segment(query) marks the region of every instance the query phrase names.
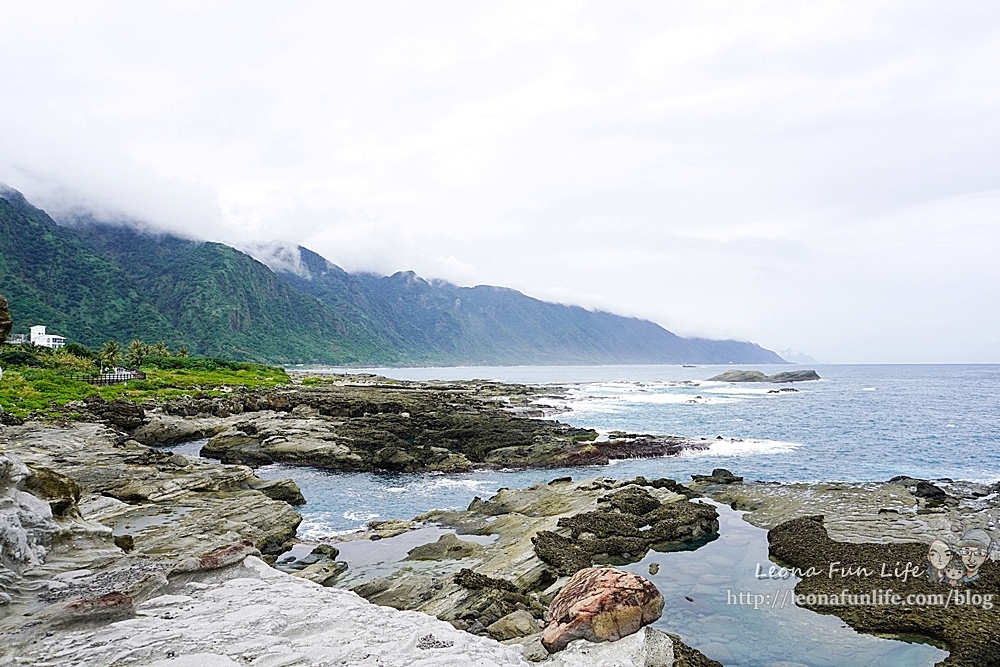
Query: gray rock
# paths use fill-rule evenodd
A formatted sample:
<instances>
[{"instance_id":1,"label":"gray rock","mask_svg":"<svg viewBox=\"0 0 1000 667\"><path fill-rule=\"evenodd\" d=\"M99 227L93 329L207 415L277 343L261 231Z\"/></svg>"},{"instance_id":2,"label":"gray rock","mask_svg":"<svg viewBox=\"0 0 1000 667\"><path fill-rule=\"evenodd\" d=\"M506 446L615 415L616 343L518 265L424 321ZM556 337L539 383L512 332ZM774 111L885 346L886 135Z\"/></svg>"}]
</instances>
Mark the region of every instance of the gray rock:
<instances>
[{"instance_id":1,"label":"gray rock","mask_svg":"<svg viewBox=\"0 0 1000 667\"><path fill-rule=\"evenodd\" d=\"M249 482L250 487L261 492L265 495L273 500L282 501L294 506L305 504L306 500L302 494L300 489L292 479L274 480L266 481L255 478Z\"/></svg>"},{"instance_id":2,"label":"gray rock","mask_svg":"<svg viewBox=\"0 0 1000 667\"><path fill-rule=\"evenodd\" d=\"M498 641L502 641L534 634L539 631L539 627L534 617L528 612L524 610L517 610L501 618L487 627L488 634Z\"/></svg>"},{"instance_id":3,"label":"gray rock","mask_svg":"<svg viewBox=\"0 0 1000 667\"><path fill-rule=\"evenodd\" d=\"M691 476L693 481L714 484L735 484L742 483L743 477L734 475L726 469L719 468L713 470L711 475L700 475L692 474Z\"/></svg>"},{"instance_id":4,"label":"gray rock","mask_svg":"<svg viewBox=\"0 0 1000 667\"><path fill-rule=\"evenodd\" d=\"M731 370L708 379L709 381L732 382L763 382L782 383L820 380L820 376L813 370L784 371L771 376L760 371L752 370Z\"/></svg>"},{"instance_id":5,"label":"gray rock","mask_svg":"<svg viewBox=\"0 0 1000 667\"><path fill-rule=\"evenodd\" d=\"M6 298L2 295L0 295L0 344L4 343L12 328L12 319Z\"/></svg>"},{"instance_id":6,"label":"gray rock","mask_svg":"<svg viewBox=\"0 0 1000 667\"><path fill-rule=\"evenodd\" d=\"M410 550L407 555L407 560L433 560L438 561L447 559L456 560L477 555L482 549L479 545L473 542L460 540L455 534L449 533L441 536L437 542L418 546Z\"/></svg>"}]
</instances>

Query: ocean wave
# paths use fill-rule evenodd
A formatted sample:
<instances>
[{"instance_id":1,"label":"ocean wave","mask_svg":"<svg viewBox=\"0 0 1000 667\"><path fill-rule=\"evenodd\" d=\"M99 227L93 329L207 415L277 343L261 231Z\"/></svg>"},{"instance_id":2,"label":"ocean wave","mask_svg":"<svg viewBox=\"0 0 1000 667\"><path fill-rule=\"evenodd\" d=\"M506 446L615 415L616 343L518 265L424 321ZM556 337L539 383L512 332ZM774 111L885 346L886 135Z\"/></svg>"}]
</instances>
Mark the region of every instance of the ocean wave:
<instances>
[{"instance_id":1,"label":"ocean wave","mask_svg":"<svg viewBox=\"0 0 1000 667\"><path fill-rule=\"evenodd\" d=\"M319 541L327 538L359 532L365 529L365 524L345 529L335 529L330 526L342 523L336 516L328 512L319 512L317 513L303 513L303 518L296 532L297 538L307 541Z\"/></svg>"},{"instance_id":2,"label":"ocean wave","mask_svg":"<svg viewBox=\"0 0 1000 667\"><path fill-rule=\"evenodd\" d=\"M381 517L379 513L364 512L356 511L345 511L342 516L349 521L369 521Z\"/></svg>"},{"instance_id":3,"label":"ocean wave","mask_svg":"<svg viewBox=\"0 0 1000 667\"><path fill-rule=\"evenodd\" d=\"M717 396L713 396L707 397L700 395L669 393L659 393L655 394L636 396L631 396L621 399L625 402L633 404L719 404L734 403L742 399L733 397Z\"/></svg>"},{"instance_id":4,"label":"ocean wave","mask_svg":"<svg viewBox=\"0 0 1000 667\"><path fill-rule=\"evenodd\" d=\"M420 491L426 493L432 493L437 490L444 488L446 489L461 488L472 490L477 490L481 486L488 483L488 480L466 479L442 478L438 478L421 485Z\"/></svg>"},{"instance_id":5,"label":"ocean wave","mask_svg":"<svg viewBox=\"0 0 1000 667\"><path fill-rule=\"evenodd\" d=\"M778 395L794 393L801 391L796 389L794 392L780 392L780 387L769 384L768 385L746 386L732 386L703 388L700 390L706 393L737 395Z\"/></svg>"},{"instance_id":6,"label":"ocean wave","mask_svg":"<svg viewBox=\"0 0 1000 667\"><path fill-rule=\"evenodd\" d=\"M709 448L701 450L686 450L680 453L680 457L725 456L745 456L789 453L800 447L801 443L761 439L748 439L730 438L732 439L714 440L710 441Z\"/></svg>"}]
</instances>

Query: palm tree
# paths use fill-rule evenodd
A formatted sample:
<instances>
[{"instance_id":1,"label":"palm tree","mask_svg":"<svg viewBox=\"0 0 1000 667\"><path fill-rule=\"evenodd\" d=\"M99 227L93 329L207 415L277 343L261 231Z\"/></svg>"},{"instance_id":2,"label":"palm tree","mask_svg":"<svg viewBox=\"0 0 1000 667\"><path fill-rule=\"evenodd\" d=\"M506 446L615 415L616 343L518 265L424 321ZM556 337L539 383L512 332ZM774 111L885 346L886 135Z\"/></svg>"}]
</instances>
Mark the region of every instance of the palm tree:
<instances>
[{"instance_id":1,"label":"palm tree","mask_svg":"<svg viewBox=\"0 0 1000 667\"><path fill-rule=\"evenodd\" d=\"M170 357L170 352L166 345L161 341L157 341L152 347L151 353L155 356L166 357Z\"/></svg>"},{"instance_id":2,"label":"palm tree","mask_svg":"<svg viewBox=\"0 0 1000 667\"><path fill-rule=\"evenodd\" d=\"M139 368L145 359L149 354L150 350L149 346L144 343L140 340L135 339L129 342L125 355L126 360L129 366L133 368Z\"/></svg>"},{"instance_id":3,"label":"palm tree","mask_svg":"<svg viewBox=\"0 0 1000 667\"><path fill-rule=\"evenodd\" d=\"M107 368L112 368L118 364L121 360L121 348L118 342L113 340L105 342L98 356L100 362L102 367L102 371Z\"/></svg>"},{"instance_id":4,"label":"palm tree","mask_svg":"<svg viewBox=\"0 0 1000 667\"><path fill-rule=\"evenodd\" d=\"M189 356L189 353L187 348L182 346L177 350L176 355L178 357L185 358Z\"/></svg>"}]
</instances>

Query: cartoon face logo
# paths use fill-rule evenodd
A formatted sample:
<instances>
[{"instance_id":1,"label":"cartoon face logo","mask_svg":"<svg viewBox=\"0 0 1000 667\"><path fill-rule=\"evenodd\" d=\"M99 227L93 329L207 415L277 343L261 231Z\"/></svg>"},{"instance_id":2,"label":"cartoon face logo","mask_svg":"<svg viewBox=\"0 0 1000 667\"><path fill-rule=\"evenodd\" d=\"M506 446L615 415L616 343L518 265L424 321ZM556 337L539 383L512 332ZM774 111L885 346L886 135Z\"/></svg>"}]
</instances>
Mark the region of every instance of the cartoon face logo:
<instances>
[{"instance_id":1,"label":"cartoon face logo","mask_svg":"<svg viewBox=\"0 0 1000 667\"><path fill-rule=\"evenodd\" d=\"M982 529L974 529L966 532L959 542L956 552L960 557L966 570L965 577L966 581L972 581L979 577L979 569L988 558L994 545L992 537Z\"/></svg>"},{"instance_id":2,"label":"cartoon face logo","mask_svg":"<svg viewBox=\"0 0 1000 667\"><path fill-rule=\"evenodd\" d=\"M944 570L944 577L947 582L956 585L964 578L966 571L963 561L959 558L955 558L950 562L948 563Z\"/></svg>"},{"instance_id":3,"label":"cartoon face logo","mask_svg":"<svg viewBox=\"0 0 1000 667\"><path fill-rule=\"evenodd\" d=\"M930 566L939 571L945 570L945 568L952 559L954 555L951 549L947 543L940 539L936 539L931 542L927 558Z\"/></svg>"}]
</instances>

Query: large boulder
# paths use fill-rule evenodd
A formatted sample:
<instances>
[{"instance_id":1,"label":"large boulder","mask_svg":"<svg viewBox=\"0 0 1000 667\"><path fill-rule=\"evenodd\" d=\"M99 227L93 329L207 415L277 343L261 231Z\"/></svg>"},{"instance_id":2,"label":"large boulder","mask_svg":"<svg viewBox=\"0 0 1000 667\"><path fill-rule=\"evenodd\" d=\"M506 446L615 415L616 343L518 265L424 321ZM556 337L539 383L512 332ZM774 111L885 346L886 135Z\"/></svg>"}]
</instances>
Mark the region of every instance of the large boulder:
<instances>
[{"instance_id":1,"label":"large boulder","mask_svg":"<svg viewBox=\"0 0 1000 667\"><path fill-rule=\"evenodd\" d=\"M142 425L145 417L144 409L139 405L123 399L116 399L110 402L95 394L84 399L85 409L103 421L114 427L128 431L136 428Z\"/></svg>"},{"instance_id":2,"label":"large boulder","mask_svg":"<svg viewBox=\"0 0 1000 667\"><path fill-rule=\"evenodd\" d=\"M553 599L545 618L546 626L542 634L542 644L551 654L564 649L571 641L582 638L592 642L615 641L631 634L660 618L665 600L652 582L638 575L613 568L587 568L576 573Z\"/></svg>"},{"instance_id":3,"label":"large boulder","mask_svg":"<svg viewBox=\"0 0 1000 667\"><path fill-rule=\"evenodd\" d=\"M4 296L0 295L0 344L2 344L6 339L12 328L12 320L8 306L8 304Z\"/></svg>"}]
</instances>

